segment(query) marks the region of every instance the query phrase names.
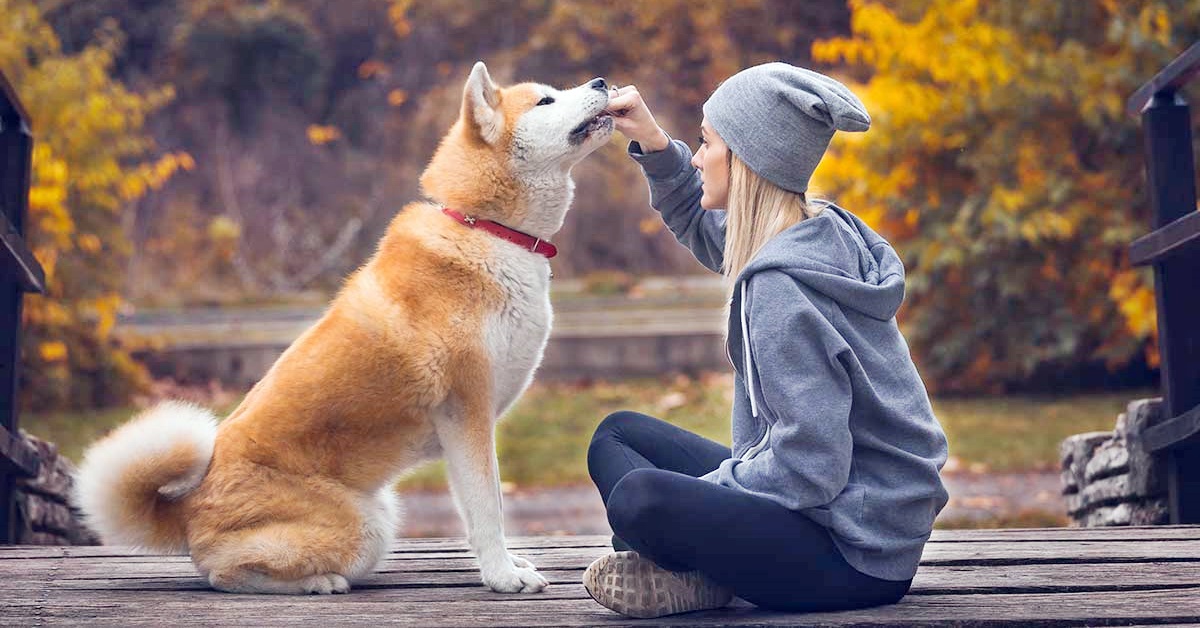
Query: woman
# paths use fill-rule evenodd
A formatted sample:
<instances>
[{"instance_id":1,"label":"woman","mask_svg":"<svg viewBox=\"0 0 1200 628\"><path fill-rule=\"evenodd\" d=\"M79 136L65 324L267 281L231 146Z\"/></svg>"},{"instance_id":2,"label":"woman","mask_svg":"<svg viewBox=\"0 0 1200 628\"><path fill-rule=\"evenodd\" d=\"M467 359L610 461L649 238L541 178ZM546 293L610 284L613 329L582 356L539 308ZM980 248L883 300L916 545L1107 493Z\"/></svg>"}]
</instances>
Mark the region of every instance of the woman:
<instances>
[{"instance_id":1,"label":"woman","mask_svg":"<svg viewBox=\"0 0 1200 628\"><path fill-rule=\"evenodd\" d=\"M726 345L735 371L731 448L633 411L610 414L597 429L588 452L589 471L605 502L617 552L595 561L583 575L586 589L600 604L628 616L651 617L723 606L735 595L767 609L797 611L850 609L897 602L907 593L935 518L948 499L938 473L948 454L946 441L895 319L904 291L903 265L891 246L858 218L831 203L806 200L807 183L835 131L866 131L871 121L861 102L843 84L823 75L779 62L745 69L722 83L705 104L700 147L696 154L660 129L638 91L632 85L612 92L609 108L649 183L652 203L676 237L709 269L725 274L732 286Z\"/></svg>"}]
</instances>

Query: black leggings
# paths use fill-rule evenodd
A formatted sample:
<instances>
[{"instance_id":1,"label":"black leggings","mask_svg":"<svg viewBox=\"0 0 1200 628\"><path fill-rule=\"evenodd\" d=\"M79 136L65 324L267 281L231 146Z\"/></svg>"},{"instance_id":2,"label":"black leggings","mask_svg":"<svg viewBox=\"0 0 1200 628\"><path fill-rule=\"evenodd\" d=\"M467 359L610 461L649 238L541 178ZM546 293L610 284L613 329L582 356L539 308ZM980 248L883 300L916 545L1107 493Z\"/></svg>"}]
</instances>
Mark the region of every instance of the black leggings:
<instances>
[{"instance_id":1,"label":"black leggings","mask_svg":"<svg viewBox=\"0 0 1200 628\"><path fill-rule=\"evenodd\" d=\"M632 549L673 571L698 570L753 604L773 610L806 611L853 609L897 602L906 594L912 581L886 581L860 573L846 562L825 529L803 515L765 499L696 478L713 470L732 454L729 448L660 420L633 412L617 412L607 417L596 430L588 452L589 472L605 503L616 550Z\"/></svg>"}]
</instances>

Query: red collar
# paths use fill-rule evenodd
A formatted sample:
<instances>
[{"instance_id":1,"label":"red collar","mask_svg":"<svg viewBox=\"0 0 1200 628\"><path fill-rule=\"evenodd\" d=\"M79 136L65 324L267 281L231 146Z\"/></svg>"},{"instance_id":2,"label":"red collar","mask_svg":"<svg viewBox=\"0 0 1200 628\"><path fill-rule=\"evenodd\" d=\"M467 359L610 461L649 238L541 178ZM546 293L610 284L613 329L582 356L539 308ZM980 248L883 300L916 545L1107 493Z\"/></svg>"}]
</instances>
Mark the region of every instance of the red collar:
<instances>
[{"instance_id":1,"label":"red collar","mask_svg":"<svg viewBox=\"0 0 1200 628\"><path fill-rule=\"evenodd\" d=\"M459 213L454 209L443 207L442 212L468 227L480 229L531 251L542 255L549 259L557 255L557 248L551 243L526 233L512 229L494 221L479 219Z\"/></svg>"}]
</instances>

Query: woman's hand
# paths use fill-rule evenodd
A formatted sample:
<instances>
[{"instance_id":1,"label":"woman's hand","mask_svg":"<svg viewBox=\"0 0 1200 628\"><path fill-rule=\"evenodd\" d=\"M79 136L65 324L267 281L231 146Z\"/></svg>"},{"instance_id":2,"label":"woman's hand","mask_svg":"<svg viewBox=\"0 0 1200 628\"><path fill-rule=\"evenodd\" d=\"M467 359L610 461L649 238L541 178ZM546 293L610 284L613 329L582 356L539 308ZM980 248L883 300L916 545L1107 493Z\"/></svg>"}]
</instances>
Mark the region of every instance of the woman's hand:
<instances>
[{"instance_id":1,"label":"woman's hand","mask_svg":"<svg viewBox=\"0 0 1200 628\"><path fill-rule=\"evenodd\" d=\"M657 123L635 86L630 85L610 90L610 100L606 110L614 116L615 128L631 140L638 142L644 154L664 150L669 145L670 139Z\"/></svg>"}]
</instances>

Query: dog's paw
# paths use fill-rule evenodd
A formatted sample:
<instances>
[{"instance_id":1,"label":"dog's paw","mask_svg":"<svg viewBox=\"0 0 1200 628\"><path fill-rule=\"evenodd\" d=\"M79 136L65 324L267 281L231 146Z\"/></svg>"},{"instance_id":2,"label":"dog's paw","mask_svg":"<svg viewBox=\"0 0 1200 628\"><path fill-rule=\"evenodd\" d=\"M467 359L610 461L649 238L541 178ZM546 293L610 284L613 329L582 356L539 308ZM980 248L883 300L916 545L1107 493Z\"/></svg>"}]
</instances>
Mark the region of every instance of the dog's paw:
<instances>
[{"instance_id":1,"label":"dog's paw","mask_svg":"<svg viewBox=\"0 0 1200 628\"><path fill-rule=\"evenodd\" d=\"M519 556L510 553L509 557L515 567L531 569L536 570L535 565L528 560Z\"/></svg>"},{"instance_id":2,"label":"dog's paw","mask_svg":"<svg viewBox=\"0 0 1200 628\"><path fill-rule=\"evenodd\" d=\"M310 594L337 594L349 592L350 586L347 580L341 575L334 573L309 576L303 580L302 585L305 591Z\"/></svg>"},{"instance_id":3,"label":"dog's paw","mask_svg":"<svg viewBox=\"0 0 1200 628\"><path fill-rule=\"evenodd\" d=\"M482 577L484 584L494 591L502 593L534 593L542 591L548 584L547 580L534 569L527 567L514 567L509 570L498 570L493 573L483 573Z\"/></svg>"}]
</instances>

